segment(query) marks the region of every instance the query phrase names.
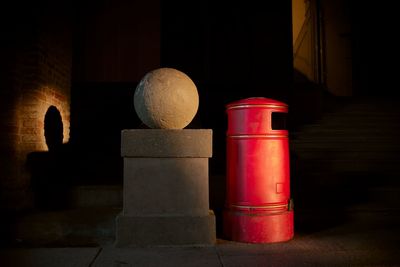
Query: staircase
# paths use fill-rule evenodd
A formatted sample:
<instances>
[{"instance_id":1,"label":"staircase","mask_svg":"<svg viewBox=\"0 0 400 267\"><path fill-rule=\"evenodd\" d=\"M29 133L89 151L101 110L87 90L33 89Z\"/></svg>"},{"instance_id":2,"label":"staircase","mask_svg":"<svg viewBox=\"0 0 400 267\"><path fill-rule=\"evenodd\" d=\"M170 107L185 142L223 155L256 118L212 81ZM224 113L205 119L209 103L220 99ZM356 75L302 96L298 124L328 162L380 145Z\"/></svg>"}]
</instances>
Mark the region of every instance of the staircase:
<instances>
[{"instance_id":1,"label":"staircase","mask_svg":"<svg viewBox=\"0 0 400 267\"><path fill-rule=\"evenodd\" d=\"M331 218L337 215L355 216L361 212L396 212L400 210L400 101L391 99L377 98L360 98L346 101L333 109L316 122L305 126L291 134L290 142L292 159L291 168L292 189L298 211L306 213L318 211L321 216L327 215Z\"/></svg>"}]
</instances>

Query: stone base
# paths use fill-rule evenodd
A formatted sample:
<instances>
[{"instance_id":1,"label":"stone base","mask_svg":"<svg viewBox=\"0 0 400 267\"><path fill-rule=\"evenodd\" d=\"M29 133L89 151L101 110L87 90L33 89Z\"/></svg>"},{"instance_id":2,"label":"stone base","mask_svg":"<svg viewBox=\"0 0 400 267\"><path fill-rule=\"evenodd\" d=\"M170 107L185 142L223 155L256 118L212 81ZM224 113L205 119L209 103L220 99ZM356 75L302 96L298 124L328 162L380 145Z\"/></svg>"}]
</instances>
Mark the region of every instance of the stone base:
<instances>
[{"instance_id":1,"label":"stone base","mask_svg":"<svg viewBox=\"0 0 400 267\"><path fill-rule=\"evenodd\" d=\"M116 218L116 247L137 247L160 246L182 246L211 245L216 242L215 223L215 216L211 210L210 214L205 216L160 216L132 217L121 214Z\"/></svg>"},{"instance_id":2,"label":"stone base","mask_svg":"<svg viewBox=\"0 0 400 267\"><path fill-rule=\"evenodd\" d=\"M216 243L215 222L215 216L209 209L208 161L212 154L212 131L203 129L188 129L178 130L156 129L133 129L122 131L121 140L121 154L124 159L123 211L118 217L116 223L116 247L125 247L170 246L189 246L210 245Z\"/></svg>"}]
</instances>

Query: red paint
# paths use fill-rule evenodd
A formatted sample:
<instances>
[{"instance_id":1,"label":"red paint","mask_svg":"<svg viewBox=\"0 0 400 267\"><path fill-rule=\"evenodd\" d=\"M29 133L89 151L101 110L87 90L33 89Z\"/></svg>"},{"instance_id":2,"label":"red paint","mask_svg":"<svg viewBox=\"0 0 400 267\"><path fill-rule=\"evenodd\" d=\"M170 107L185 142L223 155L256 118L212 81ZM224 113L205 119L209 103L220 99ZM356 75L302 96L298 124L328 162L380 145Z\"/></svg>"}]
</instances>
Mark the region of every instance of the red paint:
<instances>
[{"instance_id":1,"label":"red paint","mask_svg":"<svg viewBox=\"0 0 400 267\"><path fill-rule=\"evenodd\" d=\"M276 112L288 113L288 108L286 104L278 101L266 98L247 98L227 105L228 122L227 139L227 189L226 204L224 214L224 234L230 239L234 241L253 243L265 243L286 241L292 239L294 234L293 219L293 211L290 207L290 180L288 130L272 130L271 113Z\"/></svg>"}]
</instances>

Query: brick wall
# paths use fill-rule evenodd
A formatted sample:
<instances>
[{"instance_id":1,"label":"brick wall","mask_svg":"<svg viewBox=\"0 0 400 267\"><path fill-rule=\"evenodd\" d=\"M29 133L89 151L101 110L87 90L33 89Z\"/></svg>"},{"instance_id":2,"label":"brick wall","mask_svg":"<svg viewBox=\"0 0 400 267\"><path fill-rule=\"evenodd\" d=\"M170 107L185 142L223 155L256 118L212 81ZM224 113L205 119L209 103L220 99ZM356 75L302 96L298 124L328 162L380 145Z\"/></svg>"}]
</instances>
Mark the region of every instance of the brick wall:
<instances>
[{"instance_id":1,"label":"brick wall","mask_svg":"<svg viewBox=\"0 0 400 267\"><path fill-rule=\"evenodd\" d=\"M54 106L60 111L63 124L64 136L63 143L69 142L70 111L71 51L71 36L70 23L67 16L60 16L48 15L49 9L45 9L39 14L26 13L24 21L12 22L2 24L5 34L1 38L0 55L5 59L1 66L0 85L0 120L0 161L0 204L2 208L9 208L16 209L31 206L32 202L30 190L30 175L26 167L27 155L32 152L47 150L44 134L44 118L49 107Z\"/></svg>"}]
</instances>

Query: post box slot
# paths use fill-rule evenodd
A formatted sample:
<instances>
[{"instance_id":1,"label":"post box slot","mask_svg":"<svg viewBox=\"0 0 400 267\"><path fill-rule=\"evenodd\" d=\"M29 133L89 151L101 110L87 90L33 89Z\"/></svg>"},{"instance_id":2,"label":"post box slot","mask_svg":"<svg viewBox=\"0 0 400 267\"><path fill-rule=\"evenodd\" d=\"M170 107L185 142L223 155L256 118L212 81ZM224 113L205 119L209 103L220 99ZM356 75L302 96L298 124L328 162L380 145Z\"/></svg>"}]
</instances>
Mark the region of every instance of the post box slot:
<instances>
[{"instance_id":1,"label":"post box slot","mask_svg":"<svg viewBox=\"0 0 400 267\"><path fill-rule=\"evenodd\" d=\"M271 115L271 126L272 130L287 130L287 113L281 112L272 112Z\"/></svg>"}]
</instances>

